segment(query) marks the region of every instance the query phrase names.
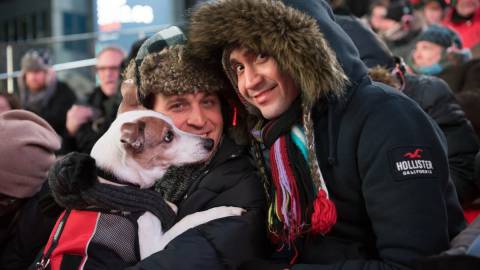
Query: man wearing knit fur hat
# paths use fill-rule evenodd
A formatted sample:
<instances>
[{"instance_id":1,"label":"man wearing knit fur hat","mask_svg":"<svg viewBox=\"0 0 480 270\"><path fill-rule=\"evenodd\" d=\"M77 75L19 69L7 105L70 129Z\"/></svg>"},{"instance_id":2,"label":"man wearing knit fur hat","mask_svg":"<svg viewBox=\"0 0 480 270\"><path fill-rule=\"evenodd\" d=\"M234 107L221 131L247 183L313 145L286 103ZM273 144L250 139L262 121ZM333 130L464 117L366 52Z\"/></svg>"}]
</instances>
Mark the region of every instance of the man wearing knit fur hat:
<instances>
[{"instance_id":1,"label":"man wearing knit fur hat","mask_svg":"<svg viewBox=\"0 0 480 270\"><path fill-rule=\"evenodd\" d=\"M46 121L33 113L22 110L13 110L0 114L0 154L0 258L1 269L26 269L34 259L38 252L46 242L56 219L56 215L50 216L39 209L39 202L40 190L46 179L48 170L55 160L55 153L60 147L60 138Z\"/></svg>"},{"instance_id":2,"label":"man wearing knit fur hat","mask_svg":"<svg viewBox=\"0 0 480 270\"><path fill-rule=\"evenodd\" d=\"M255 120L251 133L254 152L269 195L268 226L270 239L279 248L274 256L277 261L252 261L245 269L396 269L411 269L413 261L422 256L432 255L448 248L449 242L465 225L453 184L449 179L447 157L441 132L416 104L393 89L384 85L372 83L353 43L334 20L331 10L324 1L223 0L205 3L192 12L187 49L196 57L223 67L239 97Z\"/></svg>"},{"instance_id":3,"label":"man wearing knit fur hat","mask_svg":"<svg viewBox=\"0 0 480 270\"><path fill-rule=\"evenodd\" d=\"M76 101L76 97L74 93L67 84L57 80L56 74L51 65L51 59L47 50L37 50L31 49L22 57L21 64L21 75L18 79L18 83L20 94L20 98L22 109L32 111L47 121L59 135L66 138L66 116L67 112Z\"/></svg>"},{"instance_id":4,"label":"man wearing knit fur hat","mask_svg":"<svg viewBox=\"0 0 480 270\"><path fill-rule=\"evenodd\" d=\"M123 100L119 111L130 109L152 109L170 116L174 124L181 130L209 138L214 141L215 148L208 163L189 167L172 168L157 183L155 189L167 200L179 206L175 222L190 214L219 206L237 206L248 210L240 216L216 220L190 230L176 238L163 250L155 253L137 264L130 269L237 269L241 263L258 258L264 253L266 242L264 222L265 218L265 199L260 180L245 148L235 143L235 135L240 127L234 123L242 117L235 114L236 110L241 111L240 104L233 103L224 93L234 93L230 91L224 91L229 85L227 79L221 70L214 71L207 66L191 57L182 45L174 45L185 41L184 36L178 27L172 27L161 31L144 42L135 59L128 66L125 74L126 80L122 85ZM78 176L78 168L87 164L73 153L55 165L49 178L49 182L74 178L78 181L86 181ZM58 203L68 208L74 208L76 203L62 195L60 190L52 186L52 191ZM108 256L90 256L85 265L101 260L102 265L111 265L112 259Z\"/></svg>"}]
</instances>

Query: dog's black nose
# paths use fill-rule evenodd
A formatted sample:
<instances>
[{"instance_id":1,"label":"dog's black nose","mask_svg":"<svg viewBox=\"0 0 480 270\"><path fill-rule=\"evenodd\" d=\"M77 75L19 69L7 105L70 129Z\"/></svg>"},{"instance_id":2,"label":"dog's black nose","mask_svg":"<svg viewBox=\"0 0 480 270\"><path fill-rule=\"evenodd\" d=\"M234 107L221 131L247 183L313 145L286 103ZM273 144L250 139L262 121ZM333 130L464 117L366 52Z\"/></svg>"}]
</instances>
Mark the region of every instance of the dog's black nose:
<instances>
[{"instance_id":1,"label":"dog's black nose","mask_svg":"<svg viewBox=\"0 0 480 270\"><path fill-rule=\"evenodd\" d=\"M214 145L214 141L215 140L211 139L208 138L204 140L203 145L206 150L211 151L213 149Z\"/></svg>"}]
</instances>

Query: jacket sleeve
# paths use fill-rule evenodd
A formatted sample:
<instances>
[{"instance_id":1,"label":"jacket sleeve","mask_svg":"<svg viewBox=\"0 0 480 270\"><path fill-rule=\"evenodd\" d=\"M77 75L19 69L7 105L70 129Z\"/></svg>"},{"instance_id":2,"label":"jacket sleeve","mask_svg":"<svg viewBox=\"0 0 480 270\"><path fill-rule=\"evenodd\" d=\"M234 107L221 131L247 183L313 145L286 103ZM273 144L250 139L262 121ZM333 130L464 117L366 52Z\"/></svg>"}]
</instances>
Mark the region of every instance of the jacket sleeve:
<instances>
[{"instance_id":1,"label":"jacket sleeve","mask_svg":"<svg viewBox=\"0 0 480 270\"><path fill-rule=\"evenodd\" d=\"M461 203L465 204L470 202L480 194L480 191L475 184L473 172L475 155L479 149L478 139L472 127L466 118L465 114L455 99L447 84L439 79L431 78L432 85L431 90L424 93L429 96L424 98L426 100L430 99L427 112L438 124L446 137L448 146L448 158L450 169L450 174L454 183Z\"/></svg>"},{"instance_id":2,"label":"jacket sleeve","mask_svg":"<svg viewBox=\"0 0 480 270\"><path fill-rule=\"evenodd\" d=\"M357 158L358 172L362 180L361 189L369 219L376 239L375 243L378 256L377 260L348 260L328 265L296 265L291 269L342 269L346 270L403 269L411 269L413 261L420 257L433 255L449 248L449 240L464 226L462 213L448 177L448 166L445 147L441 143L440 134L431 121L412 101L392 95L387 101L379 101L364 119L358 143ZM411 170L405 174L401 173L405 166L418 166L398 163L405 160L404 153L413 152L413 149L422 149L422 160L432 165L431 173L421 174ZM454 223L458 228L453 229Z\"/></svg>"},{"instance_id":3,"label":"jacket sleeve","mask_svg":"<svg viewBox=\"0 0 480 270\"><path fill-rule=\"evenodd\" d=\"M219 206L235 206L244 208L248 211L241 216L218 219L199 226L188 231L176 238L162 251L158 252L143 260L134 267L128 268L129 269L236 269L241 263L261 256L264 251L264 244L267 243L264 223L265 219L264 212L265 205L263 191L260 181L252 169L243 172L236 184L226 189L219 185L221 191L214 189L205 189L201 197L203 198L214 197L203 210ZM218 181L224 181L226 186L229 181L227 176L230 172L226 171L220 175L214 175ZM229 164L234 168L235 164Z\"/></svg>"},{"instance_id":4,"label":"jacket sleeve","mask_svg":"<svg viewBox=\"0 0 480 270\"><path fill-rule=\"evenodd\" d=\"M6 243L4 253L0 254L0 268L5 270L16 269L25 269L32 263L39 252L46 243L56 220L56 216L44 213L40 208L38 200L39 195L35 195L26 202L15 226L12 238Z\"/></svg>"}]
</instances>

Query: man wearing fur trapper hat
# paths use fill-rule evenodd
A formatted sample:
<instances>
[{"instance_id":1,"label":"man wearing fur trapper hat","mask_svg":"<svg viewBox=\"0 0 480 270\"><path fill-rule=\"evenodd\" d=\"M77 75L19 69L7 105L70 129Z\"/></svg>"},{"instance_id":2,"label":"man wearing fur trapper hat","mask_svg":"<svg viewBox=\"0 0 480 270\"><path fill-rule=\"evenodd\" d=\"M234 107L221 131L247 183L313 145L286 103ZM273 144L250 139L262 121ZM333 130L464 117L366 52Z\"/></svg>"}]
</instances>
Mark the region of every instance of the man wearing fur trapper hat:
<instances>
[{"instance_id":1,"label":"man wearing fur trapper hat","mask_svg":"<svg viewBox=\"0 0 480 270\"><path fill-rule=\"evenodd\" d=\"M263 262L251 262L245 269L366 269L409 269L416 258L435 254L448 248L449 242L465 225L453 185L449 179L447 158L440 131L415 103L389 87L372 83L353 43L334 21L332 12L325 1L292 1L250 0L225 0L208 2L192 12L188 43L189 51L200 59L222 65L233 85L240 100L257 120L251 131L254 152L269 195L268 226L270 239L283 253L273 256L277 259L283 255L283 263Z\"/></svg>"},{"instance_id":2,"label":"man wearing fur trapper hat","mask_svg":"<svg viewBox=\"0 0 480 270\"><path fill-rule=\"evenodd\" d=\"M164 198L178 206L178 211L174 221L176 222L188 215L218 206L235 206L247 209L241 216L221 219L196 227L179 236L169 243L166 249L153 254L129 269L237 269L243 262L252 260L264 254L268 242L265 236L265 197L258 174L245 146L237 145L234 134L240 126L231 122L240 121L241 116L235 114L241 104L235 105L227 95L235 96L233 91L223 91L231 88L226 77L219 68L216 72L189 56L183 45L177 45L184 42L184 36L178 27L170 27L161 31L144 42L136 57L127 68L125 76L127 80L122 85L123 100L119 112L135 109L151 109L170 116L174 125L184 131L213 139L215 147L207 164L170 169L157 183L155 188L159 193L151 200L152 196L139 196L129 195L136 200L129 203L138 209L148 206L147 210ZM91 158L74 153L67 156L55 165L49 176L53 194L57 202L67 208L81 208L85 198L87 203L93 200L98 208L106 203L122 210L123 202L119 197L109 193L98 196L99 185L95 184L86 190L68 189L79 185L67 183L86 183L94 174L87 175L88 172L95 172L95 168L85 169L93 163ZM113 267L112 258L108 256L90 256L86 262L85 269L94 262ZM94 239L88 246L94 247L98 240ZM113 247L118 246L118 239L113 239ZM103 250L111 245L101 245Z\"/></svg>"}]
</instances>

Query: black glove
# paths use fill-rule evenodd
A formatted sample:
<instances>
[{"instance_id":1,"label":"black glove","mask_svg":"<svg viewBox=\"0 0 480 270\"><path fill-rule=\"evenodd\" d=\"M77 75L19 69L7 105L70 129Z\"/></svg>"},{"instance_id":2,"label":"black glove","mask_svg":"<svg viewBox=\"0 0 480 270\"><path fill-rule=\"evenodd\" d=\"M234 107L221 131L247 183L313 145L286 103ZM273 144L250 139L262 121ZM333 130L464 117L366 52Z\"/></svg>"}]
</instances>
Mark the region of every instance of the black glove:
<instances>
[{"instance_id":1,"label":"black glove","mask_svg":"<svg viewBox=\"0 0 480 270\"><path fill-rule=\"evenodd\" d=\"M72 208L81 209L89 205L87 204L82 197L82 193L92 187L96 181L97 177L97 173L95 160L87 154L72 152L55 162L55 163L50 169L48 175L48 182L53 196L56 202L62 207L71 209Z\"/></svg>"}]
</instances>

